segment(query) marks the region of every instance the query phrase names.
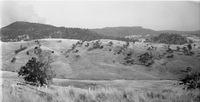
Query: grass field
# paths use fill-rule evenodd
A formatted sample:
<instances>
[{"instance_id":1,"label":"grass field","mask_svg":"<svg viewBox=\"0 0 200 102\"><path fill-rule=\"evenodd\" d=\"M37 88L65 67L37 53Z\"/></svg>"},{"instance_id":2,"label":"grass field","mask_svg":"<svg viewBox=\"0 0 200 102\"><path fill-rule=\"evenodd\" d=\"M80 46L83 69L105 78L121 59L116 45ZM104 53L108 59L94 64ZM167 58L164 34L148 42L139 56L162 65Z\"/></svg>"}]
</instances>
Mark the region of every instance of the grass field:
<instances>
[{"instance_id":1,"label":"grass field","mask_svg":"<svg viewBox=\"0 0 200 102\"><path fill-rule=\"evenodd\" d=\"M200 94L199 90L187 91L182 89L184 86L177 85L177 81L173 80L98 80L100 81L94 80L81 80L59 79L54 79L53 84L47 89L42 87L38 90L36 86L26 85L28 84L23 84L23 80L21 78L17 78L16 73L8 72L1 72L5 75L1 79L4 81L1 87L3 93L2 102L200 102ZM11 87L15 84L15 88ZM17 83L22 83L18 85Z\"/></svg>"}]
</instances>

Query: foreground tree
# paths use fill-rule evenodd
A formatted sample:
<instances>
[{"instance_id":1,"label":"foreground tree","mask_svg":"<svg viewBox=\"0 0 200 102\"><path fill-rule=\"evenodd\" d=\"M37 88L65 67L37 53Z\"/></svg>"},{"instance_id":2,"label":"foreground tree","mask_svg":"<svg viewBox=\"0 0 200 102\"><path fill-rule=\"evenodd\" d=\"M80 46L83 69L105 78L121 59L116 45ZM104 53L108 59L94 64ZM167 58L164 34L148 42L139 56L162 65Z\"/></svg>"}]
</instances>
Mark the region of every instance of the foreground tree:
<instances>
[{"instance_id":1,"label":"foreground tree","mask_svg":"<svg viewBox=\"0 0 200 102\"><path fill-rule=\"evenodd\" d=\"M55 75L52 70L50 64L51 63L53 62L52 57L51 59L50 53L53 53L49 51L42 51L40 47L39 47L35 49L35 54L38 55L38 58L34 57L32 57L32 59L28 61L26 65L21 67L20 71L18 72L19 76L23 76L25 81L34 83L40 86L43 86L45 84L49 86L52 82L53 77L55 77Z\"/></svg>"},{"instance_id":2,"label":"foreground tree","mask_svg":"<svg viewBox=\"0 0 200 102\"><path fill-rule=\"evenodd\" d=\"M187 74L183 79L182 77L179 81L180 83L178 84L181 84L182 86L182 84L186 86L185 88L188 90L195 89L199 89L200 91L200 72L195 72L197 73Z\"/></svg>"},{"instance_id":3,"label":"foreground tree","mask_svg":"<svg viewBox=\"0 0 200 102\"><path fill-rule=\"evenodd\" d=\"M23 76L25 81L36 83L40 83L42 86L44 82L45 83L44 79L45 77L44 78L45 73L43 73L43 72L40 68L44 66L44 64L38 61L37 61L35 57L32 57L32 59L28 61L26 65L21 67L20 71L18 73L19 76Z\"/></svg>"}]
</instances>

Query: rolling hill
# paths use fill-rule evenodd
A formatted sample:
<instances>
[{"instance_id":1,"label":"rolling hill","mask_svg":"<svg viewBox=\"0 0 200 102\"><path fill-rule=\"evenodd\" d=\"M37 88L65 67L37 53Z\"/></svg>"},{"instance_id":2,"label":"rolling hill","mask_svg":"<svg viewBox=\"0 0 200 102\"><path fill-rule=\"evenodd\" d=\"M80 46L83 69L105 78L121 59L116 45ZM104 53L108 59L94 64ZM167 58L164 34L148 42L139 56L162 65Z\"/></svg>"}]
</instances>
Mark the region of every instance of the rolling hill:
<instances>
[{"instance_id":1,"label":"rolling hill","mask_svg":"<svg viewBox=\"0 0 200 102\"><path fill-rule=\"evenodd\" d=\"M197 71L200 67L198 53L200 49L193 49L195 54L192 56L187 56L182 53L184 52L173 52L173 57L167 58L172 54L166 52L164 46L167 46L164 44L152 44L136 42L137 43L130 43L127 48L125 48L126 42L114 40L102 39L98 41L101 42L99 47L95 45L98 40L90 41L85 41L82 45L76 43L80 40L66 39L42 39L38 41L42 44L41 45L42 50L51 51L55 51L51 55L54 61L51 65L53 70L57 75L55 76L58 78L81 79L92 79L96 80L103 79L107 80L114 79L177 79L186 73L180 70L184 70L188 67L191 67L193 71ZM2 71L19 71L20 67L25 65L28 60L35 56L34 49L37 45L35 41L26 41L22 42L2 42ZM153 61L153 63L149 62L141 63L139 60L139 56L147 52L150 53L154 57L147 61ZM170 47L175 50L177 46L183 47L184 45L174 45ZM157 50L147 50L152 46L157 47ZM15 51L22 48L26 46L26 49L21 50L16 54ZM110 45L110 41L112 41L114 45ZM74 45L76 45L74 49L70 50ZM13 58L17 59L12 63ZM150 66L144 63L150 63ZM200 46L200 45L196 45L196 47ZM26 53L29 52L29 54Z\"/></svg>"}]
</instances>

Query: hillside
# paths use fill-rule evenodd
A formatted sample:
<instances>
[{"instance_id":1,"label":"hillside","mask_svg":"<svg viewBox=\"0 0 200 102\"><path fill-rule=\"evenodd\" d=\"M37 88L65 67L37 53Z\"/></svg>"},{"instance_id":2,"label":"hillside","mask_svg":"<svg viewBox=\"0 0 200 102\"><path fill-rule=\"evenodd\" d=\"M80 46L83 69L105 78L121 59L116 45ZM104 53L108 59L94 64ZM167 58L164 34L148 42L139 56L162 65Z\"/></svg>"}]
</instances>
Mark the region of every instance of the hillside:
<instances>
[{"instance_id":1,"label":"hillside","mask_svg":"<svg viewBox=\"0 0 200 102\"><path fill-rule=\"evenodd\" d=\"M75 28L57 27L50 25L42 24L38 23L34 23L17 21L5 27L1 28L0 33L1 41L6 42L15 42L24 40L25 41L33 40L38 39L59 38L72 39L76 39L80 40L89 41L97 39L115 39L125 41L132 41L132 40L124 38L115 37L102 35L98 34L95 32L88 29Z\"/></svg>"},{"instance_id":2,"label":"hillside","mask_svg":"<svg viewBox=\"0 0 200 102\"><path fill-rule=\"evenodd\" d=\"M195 35L200 35L200 30L196 31L178 31L168 30L158 31L150 29L144 28L139 26L136 26L132 27L107 27L100 29L91 29L91 30L103 35L113 36L120 37L124 37L134 35L139 35L146 36L148 35L153 36L158 35L162 33L172 33L184 35L192 35L197 34Z\"/></svg>"},{"instance_id":3,"label":"hillside","mask_svg":"<svg viewBox=\"0 0 200 102\"><path fill-rule=\"evenodd\" d=\"M54 62L51 64L54 72L57 74L57 78L85 79L122 79L176 79L180 77L185 74L184 70L188 67L192 67L192 71L197 71L200 65L199 63L199 44L196 44L195 48L192 49L193 55L186 55L182 50L176 51L176 46L183 47L188 45L172 45L171 48L173 52L167 50L166 44L156 44L136 42L134 43L127 43L122 41L102 39L100 40L80 42L79 40L61 39L42 39L38 41L42 44L41 45L42 50L50 51L54 51L51 56L53 57ZM27 41L23 42L2 42L2 70L7 71L18 71L21 66L25 65L28 60L35 56L34 49L37 45L35 41Z\"/></svg>"}]
</instances>

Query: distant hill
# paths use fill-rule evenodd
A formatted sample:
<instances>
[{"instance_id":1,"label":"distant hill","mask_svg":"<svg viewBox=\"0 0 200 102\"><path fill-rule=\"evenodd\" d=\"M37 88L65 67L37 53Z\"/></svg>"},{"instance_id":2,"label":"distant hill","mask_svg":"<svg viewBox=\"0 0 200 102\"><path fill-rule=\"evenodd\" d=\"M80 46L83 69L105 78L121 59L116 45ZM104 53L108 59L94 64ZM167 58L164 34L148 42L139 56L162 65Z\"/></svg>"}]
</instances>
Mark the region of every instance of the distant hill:
<instances>
[{"instance_id":1,"label":"distant hill","mask_svg":"<svg viewBox=\"0 0 200 102\"><path fill-rule=\"evenodd\" d=\"M125 41L131 41L131 40L123 38L108 36L98 34L94 31L92 31L88 29L75 28L57 27L50 25L42 24L38 23L34 23L17 21L5 27L1 28L0 34L1 40L1 41L6 42L14 42L23 40L25 41L37 39L52 38L60 38L71 39L75 39L87 41L99 39L113 39Z\"/></svg>"},{"instance_id":2,"label":"distant hill","mask_svg":"<svg viewBox=\"0 0 200 102\"><path fill-rule=\"evenodd\" d=\"M33 40L38 39L57 38L72 39L76 39L80 40L89 41L99 39L108 39L126 41L133 41L135 40L129 38L135 37L134 34L137 37L141 37L154 36L158 35L162 33L171 33L189 35L194 35L198 37L200 37L200 30L196 31L174 31L170 30L160 31L156 31L151 29L147 29L139 26L133 27L108 27L100 29L88 29L74 28L58 27L50 25L37 23L33 23L27 22L18 21L11 24L0 29L0 35L1 41L6 42L15 42L24 40L25 41Z\"/></svg>"},{"instance_id":3,"label":"distant hill","mask_svg":"<svg viewBox=\"0 0 200 102\"><path fill-rule=\"evenodd\" d=\"M153 36L158 35L162 33L172 33L184 35L192 34L193 36L193 34L200 35L200 30L196 31L182 31L166 30L158 31L150 29L148 29L138 26L134 26L136 27L108 27L100 29L90 29L93 31L97 32L97 33L110 36L123 37L134 35L139 35L146 36L148 35Z\"/></svg>"}]
</instances>

